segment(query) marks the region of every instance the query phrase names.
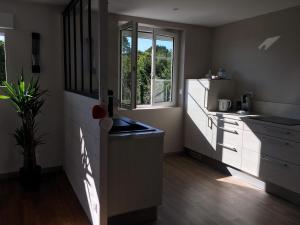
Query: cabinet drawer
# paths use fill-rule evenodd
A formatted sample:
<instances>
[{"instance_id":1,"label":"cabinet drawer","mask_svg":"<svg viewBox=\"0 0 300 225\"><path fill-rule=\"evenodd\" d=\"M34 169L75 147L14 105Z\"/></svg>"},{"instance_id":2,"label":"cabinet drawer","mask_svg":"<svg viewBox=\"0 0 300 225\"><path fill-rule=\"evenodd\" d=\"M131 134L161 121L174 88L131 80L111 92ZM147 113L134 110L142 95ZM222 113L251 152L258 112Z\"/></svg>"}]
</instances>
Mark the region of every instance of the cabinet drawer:
<instances>
[{"instance_id":1,"label":"cabinet drawer","mask_svg":"<svg viewBox=\"0 0 300 225\"><path fill-rule=\"evenodd\" d=\"M260 134L254 134L253 132L249 131L244 131L243 138L243 148L257 153L259 154L268 155L275 158L285 161L300 165L300 143L295 142Z\"/></svg>"},{"instance_id":2,"label":"cabinet drawer","mask_svg":"<svg viewBox=\"0 0 300 225\"><path fill-rule=\"evenodd\" d=\"M217 129L217 136L216 134L217 139L217 143L221 143L229 145L235 147L241 147L242 145L242 134L243 132L239 130L235 129L230 129L219 127Z\"/></svg>"},{"instance_id":3,"label":"cabinet drawer","mask_svg":"<svg viewBox=\"0 0 300 225\"><path fill-rule=\"evenodd\" d=\"M227 144L217 143L217 149L216 153L218 153L218 160L219 160L228 165L232 166L236 168L241 169L241 159L242 161L241 147L239 146L232 146Z\"/></svg>"},{"instance_id":4,"label":"cabinet drawer","mask_svg":"<svg viewBox=\"0 0 300 225\"><path fill-rule=\"evenodd\" d=\"M234 119L221 117L217 116L213 116L214 123L219 127L223 127L225 129L234 129L243 130L243 121L237 120Z\"/></svg>"},{"instance_id":5,"label":"cabinet drawer","mask_svg":"<svg viewBox=\"0 0 300 225\"><path fill-rule=\"evenodd\" d=\"M268 136L261 135L260 138L262 143L261 148L261 153L265 155L268 155L275 158L285 161L291 162L291 163L300 165L300 143L298 143Z\"/></svg>"},{"instance_id":6,"label":"cabinet drawer","mask_svg":"<svg viewBox=\"0 0 300 225\"><path fill-rule=\"evenodd\" d=\"M226 128L226 129L222 127L219 127L214 123L208 126L211 127L212 135L212 146L216 151L217 145L217 143L225 144L234 147L238 147L242 146L242 131L235 129L230 129Z\"/></svg>"},{"instance_id":7,"label":"cabinet drawer","mask_svg":"<svg viewBox=\"0 0 300 225\"><path fill-rule=\"evenodd\" d=\"M299 166L279 160L277 160L268 156L262 156L261 159L260 166L260 170L259 174L262 179L278 185L298 193L300 193L300 166Z\"/></svg>"},{"instance_id":8,"label":"cabinet drawer","mask_svg":"<svg viewBox=\"0 0 300 225\"><path fill-rule=\"evenodd\" d=\"M211 145L215 146L214 158L227 164L235 167L240 169L241 167L241 160L242 134L241 136L242 131L231 129L226 129L218 127L214 130L213 137L213 144Z\"/></svg>"},{"instance_id":9,"label":"cabinet drawer","mask_svg":"<svg viewBox=\"0 0 300 225\"><path fill-rule=\"evenodd\" d=\"M300 142L300 131L293 130L286 128L277 127L268 125L261 124L257 123L249 122L244 125L244 129L246 130L255 132L268 135L270 136L277 137L283 139L292 140L290 141Z\"/></svg>"}]
</instances>

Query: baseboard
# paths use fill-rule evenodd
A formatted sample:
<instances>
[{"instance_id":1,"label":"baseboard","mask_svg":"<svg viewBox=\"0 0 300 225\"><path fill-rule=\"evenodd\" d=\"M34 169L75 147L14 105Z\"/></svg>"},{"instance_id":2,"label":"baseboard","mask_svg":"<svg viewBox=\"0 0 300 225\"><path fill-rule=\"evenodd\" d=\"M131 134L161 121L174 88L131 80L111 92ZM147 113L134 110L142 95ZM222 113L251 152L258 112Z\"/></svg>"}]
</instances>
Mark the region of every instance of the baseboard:
<instances>
[{"instance_id":1,"label":"baseboard","mask_svg":"<svg viewBox=\"0 0 300 225\"><path fill-rule=\"evenodd\" d=\"M157 207L153 207L145 209L144 209L128 213L120 215L114 216L108 218L108 225L132 225L145 224L156 220L157 218Z\"/></svg>"},{"instance_id":2,"label":"baseboard","mask_svg":"<svg viewBox=\"0 0 300 225\"><path fill-rule=\"evenodd\" d=\"M275 184L269 183L267 181L266 186L266 192L271 194L289 201L297 205L300 205L300 194L294 192L281 187Z\"/></svg>"},{"instance_id":3,"label":"baseboard","mask_svg":"<svg viewBox=\"0 0 300 225\"><path fill-rule=\"evenodd\" d=\"M252 175L233 167L227 165L221 162L187 148L185 148L185 153L191 157L200 161L223 173L228 176L235 176L253 186L268 193L290 202L297 205L300 205L300 194L297 193L284 188L272 183L268 182L266 182Z\"/></svg>"},{"instance_id":4,"label":"baseboard","mask_svg":"<svg viewBox=\"0 0 300 225\"><path fill-rule=\"evenodd\" d=\"M184 154L185 151L183 149L182 151L174 152L170 152L164 153L164 157L167 157L175 155L179 155Z\"/></svg>"},{"instance_id":5,"label":"baseboard","mask_svg":"<svg viewBox=\"0 0 300 225\"><path fill-rule=\"evenodd\" d=\"M49 175L50 174L58 173L63 171L63 170L62 166L58 166L56 167L52 167L42 168L42 175L45 176ZM19 172L9 172L11 173L6 173L0 174L0 180L14 179L18 178L19 174Z\"/></svg>"}]
</instances>

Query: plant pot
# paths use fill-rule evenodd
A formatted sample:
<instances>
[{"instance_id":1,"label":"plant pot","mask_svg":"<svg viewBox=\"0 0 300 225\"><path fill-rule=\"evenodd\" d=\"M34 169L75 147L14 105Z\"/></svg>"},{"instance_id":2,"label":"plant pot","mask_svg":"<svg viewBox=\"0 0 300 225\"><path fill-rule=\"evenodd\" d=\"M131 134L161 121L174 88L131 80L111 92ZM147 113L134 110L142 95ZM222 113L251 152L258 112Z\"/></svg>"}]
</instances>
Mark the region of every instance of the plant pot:
<instances>
[{"instance_id":1,"label":"plant pot","mask_svg":"<svg viewBox=\"0 0 300 225\"><path fill-rule=\"evenodd\" d=\"M38 191L40 186L41 176L41 166L38 166L38 165L31 169L25 169L24 167L20 168L20 170L19 172L21 185L22 185L25 191Z\"/></svg>"}]
</instances>

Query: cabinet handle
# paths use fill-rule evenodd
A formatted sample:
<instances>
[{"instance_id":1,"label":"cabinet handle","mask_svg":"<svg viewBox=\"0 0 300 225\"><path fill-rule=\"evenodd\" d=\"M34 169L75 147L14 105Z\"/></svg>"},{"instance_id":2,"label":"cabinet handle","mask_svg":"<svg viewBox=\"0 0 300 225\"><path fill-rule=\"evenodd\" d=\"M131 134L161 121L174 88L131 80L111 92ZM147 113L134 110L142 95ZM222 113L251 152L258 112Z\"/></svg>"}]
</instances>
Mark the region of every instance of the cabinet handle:
<instances>
[{"instance_id":1,"label":"cabinet handle","mask_svg":"<svg viewBox=\"0 0 300 225\"><path fill-rule=\"evenodd\" d=\"M278 160L274 159L272 159L268 157L264 156L266 157L261 157L262 159L271 163L276 164L283 167L288 168L289 167L288 163L282 162Z\"/></svg>"},{"instance_id":2,"label":"cabinet handle","mask_svg":"<svg viewBox=\"0 0 300 225\"><path fill-rule=\"evenodd\" d=\"M234 130L225 129L224 127L219 127L218 125L218 128L226 132L233 133L234 134L238 134L238 131Z\"/></svg>"},{"instance_id":3,"label":"cabinet handle","mask_svg":"<svg viewBox=\"0 0 300 225\"><path fill-rule=\"evenodd\" d=\"M222 122L227 123L233 125L239 126L239 123L237 122L226 121L225 119L217 119L220 121L224 121Z\"/></svg>"},{"instance_id":4,"label":"cabinet handle","mask_svg":"<svg viewBox=\"0 0 300 225\"><path fill-rule=\"evenodd\" d=\"M227 146L221 143L217 143L218 145L222 147L232 151L237 152L237 149L236 148Z\"/></svg>"}]
</instances>

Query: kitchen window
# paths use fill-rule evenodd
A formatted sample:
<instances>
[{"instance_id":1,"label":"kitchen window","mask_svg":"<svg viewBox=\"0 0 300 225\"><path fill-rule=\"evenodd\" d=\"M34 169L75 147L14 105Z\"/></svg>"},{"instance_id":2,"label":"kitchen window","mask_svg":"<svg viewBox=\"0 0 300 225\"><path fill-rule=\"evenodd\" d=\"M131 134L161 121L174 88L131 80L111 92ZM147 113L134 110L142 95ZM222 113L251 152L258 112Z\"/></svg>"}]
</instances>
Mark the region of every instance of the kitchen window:
<instances>
[{"instance_id":1,"label":"kitchen window","mask_svg":"<svg viewBox=\"0 0 300 225\"><path fill-rule=\"evenodd\" d=\"M120 70L119 95L122 108L132 109L145 107L166 106L174 106L176 101L177 54L177 33L174 31L160 29L144 26L140 26L136 23L130 22L120 27Z\"/></svg>"},{"instance_id":2,"label":"kitchen window","mask_svg":"<svg viewBox=\"0 0 300 225\"><path fill-rule=\"evenodd\" d=\"M0 33L0 86L1 86L3 81L6 81L6 61L5 44L5 35L2 33Z\"/></svg>"}]
</instances>

